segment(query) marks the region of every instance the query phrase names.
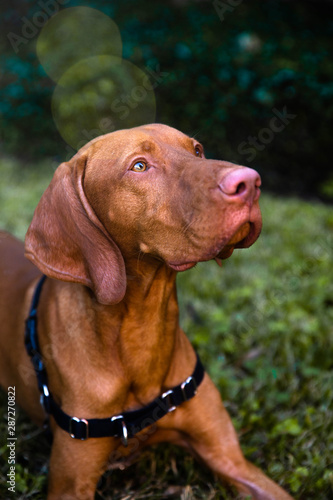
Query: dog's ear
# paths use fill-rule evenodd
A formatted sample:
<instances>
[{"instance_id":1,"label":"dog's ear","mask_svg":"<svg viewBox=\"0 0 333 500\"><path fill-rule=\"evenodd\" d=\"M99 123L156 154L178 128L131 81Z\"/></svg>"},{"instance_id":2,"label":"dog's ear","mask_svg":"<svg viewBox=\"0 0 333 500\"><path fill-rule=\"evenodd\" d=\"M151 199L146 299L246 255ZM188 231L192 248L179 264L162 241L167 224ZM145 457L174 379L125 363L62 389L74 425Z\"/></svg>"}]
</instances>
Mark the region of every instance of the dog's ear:
<instances>
[{"instance_id":1,"label":"dog's ear","mask_svg":"<svg viewBox=\"0 0 333 500\"><path fill-rule=\"evenodd\" d=\"M60 280L84 284L92 289L98 301L103 304L119 303L125 295L126 287L126 274L124 261L119 249L101 223L94 212L87 199L84 190L84 181L85 167L88 156L86 152L76 154L71 161L62 164L58 167L50 184L44 193L35 211L33 219L26 235L25 244L26 256L46 275Z\"/></svg>"}]
</instances>

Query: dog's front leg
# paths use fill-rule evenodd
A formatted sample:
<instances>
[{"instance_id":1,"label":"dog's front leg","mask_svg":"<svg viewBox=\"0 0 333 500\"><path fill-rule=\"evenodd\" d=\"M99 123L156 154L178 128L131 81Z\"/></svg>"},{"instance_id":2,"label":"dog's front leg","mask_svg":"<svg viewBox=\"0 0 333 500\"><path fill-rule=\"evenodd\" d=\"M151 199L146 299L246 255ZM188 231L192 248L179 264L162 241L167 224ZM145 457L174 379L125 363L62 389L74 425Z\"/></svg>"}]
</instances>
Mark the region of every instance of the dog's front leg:
<instances>
[{"instance_id":1,"label":"dog's front leg","mask_svg":"<svg viewBox=\"0 0 333 500\"><path fill-rule=\"evenodd\" d=\"M236 486L241 493L250 494L255 500L292 500L291 496L270 479L259 469L245 459L242 453L236 433L230 418L223 404L219 393L211 380L206 374L196 396L174 412L175 424L185 437L190 448L217 474Z\"/></svg>"},{"instance_id":2,"label":"dog's front leg","mask_svg":"<svg viewBox=\"0 0 333 500\"><path fill-rule=\"evenodd\" d=\"M85 441L73 439L59 427L55 429L50 462L50 468L48 492L48 500L93 500L95 497L96 486L100 477L106 470L108 463L108 459L113 448L114 439L110 438L91 438Z\"/></svg>"}]
</instances>

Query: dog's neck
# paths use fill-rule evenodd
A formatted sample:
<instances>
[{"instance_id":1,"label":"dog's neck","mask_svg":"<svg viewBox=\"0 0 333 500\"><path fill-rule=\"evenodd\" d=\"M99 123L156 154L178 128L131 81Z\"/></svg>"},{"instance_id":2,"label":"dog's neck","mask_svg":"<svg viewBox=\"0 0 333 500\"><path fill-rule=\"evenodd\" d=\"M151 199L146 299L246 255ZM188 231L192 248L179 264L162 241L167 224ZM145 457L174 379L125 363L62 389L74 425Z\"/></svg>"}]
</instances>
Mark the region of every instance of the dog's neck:
<instances>
[{"instance_id":1,"label":"dog's neck","mask_svg":"<svg viewBox=\"0 0 333 500\"><path fill-rule=\"evenodd\" d=\"M46 362L52 390L56 396L60 392L58 370L62 373L63 383L79 391L82 383L76 373L82 375L82 369L86 371L85 382L87 386L91 383L91 390L96 392L96 387L110 386L110 395L116 390L124 397L129 394L125 404L131 407L139 404L146 404L159 395L170 370L171 360L179 342L178 309L176 289L176 272L167 267L164 263L158 261L125 263L128 279L125 297L120 303L112 305L99 304L90 290L81 285L73 285L54 280L47 281L45 286L52 286L53 301L55 306L55 314L51 317L45 314L39 324L38 333L42 349L48 349ZM101 369L96 372L96 358ZM39 308L41 312L44 306L42 299ZM54 375L53 366L58 366ZM176 380L173 385L180 381Z\"/></svg>"},{"instance_id":2,"label":"dog's neck","mask_svg":"<svg viewBox=\"0 0 333 500\"><path fill-rule=\"evenodd\" d=\"M146 261L135 261L126 262L127 280L127 287L124 299L118 304L111 306L102 306L95 303L96 323L104 326L100 334L103 338L103 342L112 351L116 347L120 361L130 379L138 386L133 389L137 393L144 394L143 397L149 401L167 375L177 339L179 313L178 308L176 289L176 272L170 269L163 263L156 260Z\"/></svg>"}]
</instances>

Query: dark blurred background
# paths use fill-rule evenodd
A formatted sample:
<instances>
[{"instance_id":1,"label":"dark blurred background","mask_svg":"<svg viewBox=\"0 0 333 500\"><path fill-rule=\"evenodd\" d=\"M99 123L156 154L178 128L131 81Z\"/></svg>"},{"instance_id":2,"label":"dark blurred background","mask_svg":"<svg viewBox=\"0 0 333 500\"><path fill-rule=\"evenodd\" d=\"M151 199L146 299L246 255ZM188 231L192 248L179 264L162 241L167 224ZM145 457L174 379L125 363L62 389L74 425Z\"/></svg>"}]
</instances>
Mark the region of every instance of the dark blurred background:
<instances>
[{"instance_id":1,"label":"dark blurred background","mask_svg":"<svg viewBox=\"0 0 333 500\"><path fill-rule=\"evenodd\" d=\"M328 1L247 1L169 0L162 1L134 0L92 0L88 1L58 0L1 0L0 79L0 146L2 155L15 155L27 162L33 159L48 156L59 162L76 149L67 145L57 130L51 111L51 100L56 84L45 72L36 54L36 44L43 25L55 11L77 6L93 7L111 17L119 28L122 41L122 57L132 63L147 75L154 88L156 103L155 121L168 124L196 137L205 144L207 156L245 164L258 169L263 178L265 189L284 195L296 195L315 200L333 201L333 174L331 165L333 98L333 66L332 62L333 22L333 3Z\"/></svg>"}]
</instances>

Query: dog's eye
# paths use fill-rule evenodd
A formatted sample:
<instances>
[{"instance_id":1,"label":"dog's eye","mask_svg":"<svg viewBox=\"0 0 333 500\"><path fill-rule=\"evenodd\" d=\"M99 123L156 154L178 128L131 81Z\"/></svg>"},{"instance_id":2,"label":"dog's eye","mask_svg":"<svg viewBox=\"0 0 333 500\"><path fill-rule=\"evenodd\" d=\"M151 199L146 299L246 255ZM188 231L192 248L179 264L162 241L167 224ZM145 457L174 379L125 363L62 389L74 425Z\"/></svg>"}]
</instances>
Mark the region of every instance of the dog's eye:
<instances>
[{"instance_id":1,"label":"dog's eye","mask_svg":"<svg viewBox=\"0 0 333 500\"><path fill-rule=\"evenodd\" d=\"M140 162L136 162L131 169L132 171L137 172L144 172L148 168L146 163L142 161L138 161Z\"/></svg>"},{"instance_id":2,"label":"dog's eye","mask_svg":"<svg viewBox=\"0 0 333 500\"><path fill-rule=\"evenodd\" d=\"M202 156L202 152L200 147L198 146L196 146L195 149L195 154L197 157L201 157Z\"/></svg>"}]
</instances>

